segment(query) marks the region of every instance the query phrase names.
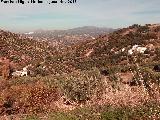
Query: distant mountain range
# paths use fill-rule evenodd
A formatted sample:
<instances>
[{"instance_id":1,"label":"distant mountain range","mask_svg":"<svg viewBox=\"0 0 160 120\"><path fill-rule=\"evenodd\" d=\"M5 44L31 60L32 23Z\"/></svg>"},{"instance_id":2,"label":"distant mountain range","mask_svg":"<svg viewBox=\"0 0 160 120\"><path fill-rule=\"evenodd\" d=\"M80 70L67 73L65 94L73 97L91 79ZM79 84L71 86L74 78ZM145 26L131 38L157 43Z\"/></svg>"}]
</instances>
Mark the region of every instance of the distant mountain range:
<instances>
[{"instance_id":1,"label":"distant mountain range","mask_svg":"<svg viewBox=\"0 0 160 120\"><path fill-rule=\"evenodd\" d=\"M24 34L35 36L39 37L40 36L51 36L66 35L75 35L88 34L93 36L103 34L109 33L114 31L115 30L111 28L101 27L89 26L85 26L83 27L79 27L71 29L65 30L38 30L25 33Z\"/></svg>"},{"instance_id":2,"label":"distant mountain range","mask_svg":"<svg viewBox=\"0 0 160 120\"><path fill-rule=\"evenodd\" d=\"M95 39L100 35L102 35L110 33L114 31L114 29L110 28L103 28L91 26L83 26L85 27L80 27L72 29L64 30L40 30L28 32L23 34L24 35L31 38L42 41L49 41L53 46L68 45L72 45L76 43L82 42L89 40Z\"/></svg>"}]
</instances>

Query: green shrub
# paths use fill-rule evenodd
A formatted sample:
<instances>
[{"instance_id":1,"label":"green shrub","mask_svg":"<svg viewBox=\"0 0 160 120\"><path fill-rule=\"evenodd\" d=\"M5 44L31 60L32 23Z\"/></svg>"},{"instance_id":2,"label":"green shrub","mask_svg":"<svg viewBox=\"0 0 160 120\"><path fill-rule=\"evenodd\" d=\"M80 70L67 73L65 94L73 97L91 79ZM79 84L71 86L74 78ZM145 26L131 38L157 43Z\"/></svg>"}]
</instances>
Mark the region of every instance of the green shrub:
<instances>
[{"instance_id":1,"label":"green shrub","mask_svg":"<svg viewBox=\"0 0 160 120\"><path fill-rule=\"evenodd\" d=\"M103 91L103 86L104 86L103 82L101 78L101 76L98 69L94 69L96 70L86 71L81 71L74 72L70 74L63 76L60 81L60 86L61 86L64 93L68 98L74 101L79 102L84 102L91 99L94 96L98 97L97 98L101 97L101 95Z\"/></svg>"},{"instance_id":2,"label":"green shrub","mask_svg":"<svg viewBox=\"0 0 160 120\"><path fill-rule=\"evenodd\" d=\"M34 115L30 116L28 116L24 118L21 119L23 120L40 120L40 118L38 116Z\"/></svg>"},{"instance_id":3,"label":"green shrub","mask_svg":"<svg viewBox=\"0 0 160 120\"><path fill-rule=\"evenodd\" d=\"M76 116L72 114L62 112L58 111L60 112L54 112L48 115L50 116L46 119L49 120L77 120Z\"/></svg>"}]
</instances>

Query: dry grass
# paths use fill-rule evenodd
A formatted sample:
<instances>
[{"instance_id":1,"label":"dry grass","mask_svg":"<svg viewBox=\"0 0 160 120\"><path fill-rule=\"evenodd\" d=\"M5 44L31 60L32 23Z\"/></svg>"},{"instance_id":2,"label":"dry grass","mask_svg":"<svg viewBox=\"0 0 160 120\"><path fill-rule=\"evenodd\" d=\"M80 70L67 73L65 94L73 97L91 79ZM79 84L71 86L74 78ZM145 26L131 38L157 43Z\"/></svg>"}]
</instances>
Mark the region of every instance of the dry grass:
<instances>
[{"instance_id":1,"label":"dry grass","mask_svg":"<svg viewBox=\"0 0 160 120\"><path fill-rule=\"evenodd\" d=\"M0 96L0 114L3 115L19 114L19 113L23 114L30 113L39 113L47 111L49 111L50 108L51 110L50 106L52 103L52 102L56 101L60 98L60 94L57 88L55 87L50 88L47 86L42 82L38 82L36 83L24 84L16 86L16 85L11 86L2 90Z\"/></svg>"}]
</instances>

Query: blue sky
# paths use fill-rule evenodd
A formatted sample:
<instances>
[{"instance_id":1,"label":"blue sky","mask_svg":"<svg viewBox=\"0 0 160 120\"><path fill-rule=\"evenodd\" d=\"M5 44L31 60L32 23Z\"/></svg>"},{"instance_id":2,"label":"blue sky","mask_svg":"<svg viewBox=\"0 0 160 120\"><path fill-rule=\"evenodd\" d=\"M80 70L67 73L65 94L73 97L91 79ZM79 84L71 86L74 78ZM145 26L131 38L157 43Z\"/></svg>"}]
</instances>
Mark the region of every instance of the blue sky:
<instances>
[{"instance_id":1,"label":"blue sky","mask_svg":"<svg viewBox=\"0 0 160 120\"><path fill-rule=\"evenodd\" d=\"M23 5L19 4L8 4L0 3L0 29L3 29L13 31L31 31L39 29L66 29L83 26L93 26L106 27L117 28L124 27L137 23L137 24L156 23L160 23L160 0L77 0L77 3L73 4L59 4L61 3L53 4L46 4L48 3L40 4L27 4ZM42 0L45 1L47 0Z\"/></svg>"}]
</instances>

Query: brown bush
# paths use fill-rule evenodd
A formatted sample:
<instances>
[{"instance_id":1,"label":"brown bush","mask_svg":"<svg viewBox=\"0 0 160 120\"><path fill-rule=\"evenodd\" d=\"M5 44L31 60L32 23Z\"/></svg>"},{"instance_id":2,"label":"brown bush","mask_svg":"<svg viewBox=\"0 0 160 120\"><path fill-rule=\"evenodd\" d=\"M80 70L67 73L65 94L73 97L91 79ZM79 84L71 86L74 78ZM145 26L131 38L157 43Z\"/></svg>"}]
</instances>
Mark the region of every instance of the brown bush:
<instances>
[{"instance_id":1,"label":"brown bush","mask_svg":"<svg viewBox=\"0 0 160 120\"><path fill-rule=\"evenodd\" d=\"M10 75L10 65L7 63L6 63L2 66L1 70L2 68L2 76L4 80L5 78L5 80L9 79Z\"/></svg>"},{"instance_id":2,"label":"brown bush","mask_svg":"<svg viewBox=\"0 0 160 120\"><path fill-rule=\"evenodd\" d=\"M8 114L6 115L15 114L20 114L18 113L25 114L30 113L34 114L46 111L47 110L48 112L51 108L52 109L50 105L55 101L59 100L60 96L60 94L59 90L55 87L48 87L42 82L36 82L38 83L24 84L16 86L12 86L9 88L2 91L0 95L0 113L1 115Z\"/></svg>"},{"instance_id":3,"label":"brown bush","mask_svg":"<svg viewBox=\"0 0 160 120\"><path fill-rule=\"evenodd\" d=\"M11 76L11 72L12 74L13 70L16 66L16 64L12 62L10 62L10 60L4 57L5 58L0 58L0 75L2 75L3 80L8 80Z\"/></svg>"}]
</instances>

